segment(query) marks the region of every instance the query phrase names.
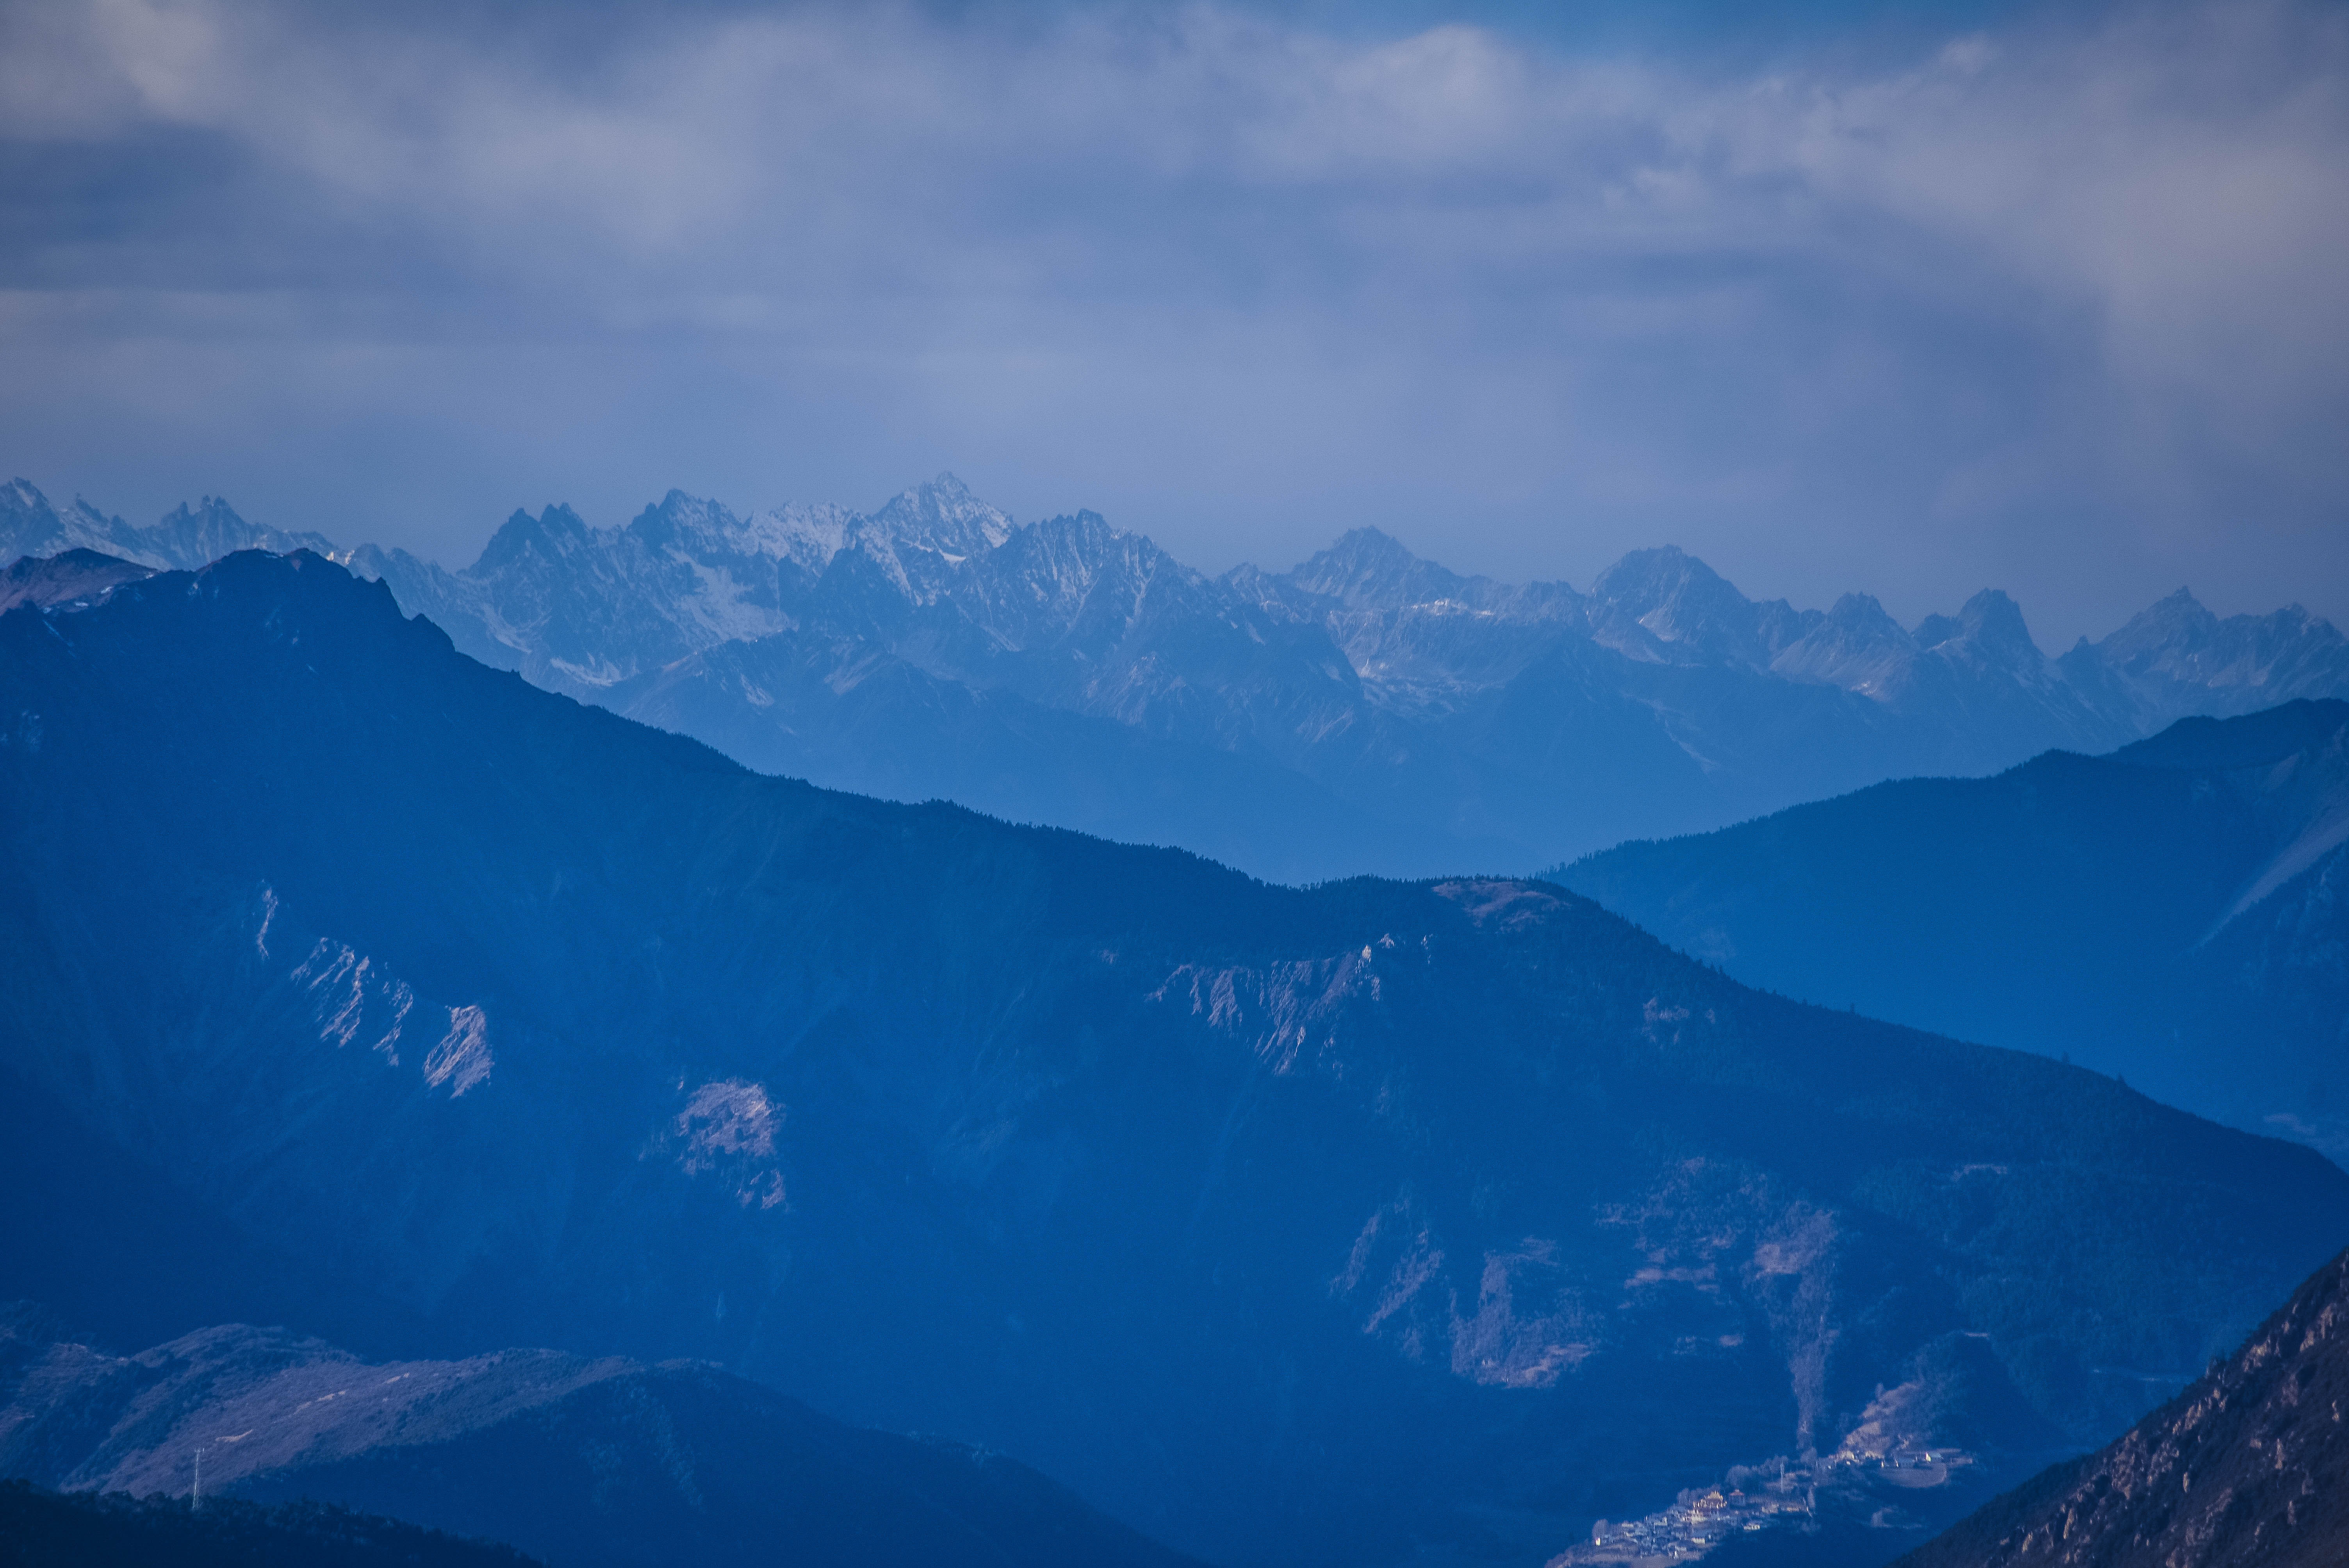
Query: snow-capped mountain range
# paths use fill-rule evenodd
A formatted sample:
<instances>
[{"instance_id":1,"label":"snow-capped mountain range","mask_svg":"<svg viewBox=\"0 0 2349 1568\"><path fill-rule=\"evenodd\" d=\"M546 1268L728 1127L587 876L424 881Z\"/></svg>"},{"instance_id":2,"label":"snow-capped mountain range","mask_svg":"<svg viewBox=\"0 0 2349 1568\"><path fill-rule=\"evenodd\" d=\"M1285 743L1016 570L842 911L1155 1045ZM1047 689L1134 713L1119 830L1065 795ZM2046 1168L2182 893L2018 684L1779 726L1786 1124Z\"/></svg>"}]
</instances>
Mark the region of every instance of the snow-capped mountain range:
<instances>
[{"instance_id":1,"label":"snow-capped mountain range","mask_svg":"<svg viewBox=\"0 0 2349 1568\"><path fill-rule=\"evenodd\" d=\"M675 490L621 528L593 528L565 505L510 517L473 564L455 573L405 552L258 528L213 498L139 528L80 501L58 509L23 480L0 490L0 562L79 547L160 568L198 566L234 548L311 549L387 583L402 606L440 624L464 652L550 688L701 738L755 768L890 798L949 798L1005 817L1191 848L1276 880L1544 865L1617 841L1698 830L1896 776L1991 772L2052 748L2103 752L2190 715L2235 715L2299 697L2349 696L2349 646L2332 624L2297 608L2220 619L2181 589L2106 638L2051 657L2037 648L2013 600L1994 589L1907 628L1862 593L1821 611L1749 600L1700 561L1672 547L1632 552L1583 590L1460 576L1364 528L1284 573L1246 565L1212 579L1089 511L1020 525L945 474L867 512L799 503L747 516Z\"/></svg>"}]
</instances>

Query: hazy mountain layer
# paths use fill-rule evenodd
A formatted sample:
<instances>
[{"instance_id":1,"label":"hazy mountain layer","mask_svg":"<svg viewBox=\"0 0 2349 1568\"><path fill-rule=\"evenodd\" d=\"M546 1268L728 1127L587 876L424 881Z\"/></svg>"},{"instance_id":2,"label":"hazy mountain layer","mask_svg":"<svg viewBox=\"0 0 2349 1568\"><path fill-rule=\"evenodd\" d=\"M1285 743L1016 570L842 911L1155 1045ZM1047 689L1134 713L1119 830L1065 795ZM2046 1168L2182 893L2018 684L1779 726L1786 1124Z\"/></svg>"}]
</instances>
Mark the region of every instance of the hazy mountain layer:
<instances>
[{"instance_id":1,"label":"hazy mountain layer","mask_svg":"<svg viewBox=\"0 0 2349 1568\"><path fill-rule=\"evenodd\" d=\"M2349 1233L2349 1177L2305 1150L2199 1122L2080 1068L1925 1036L1749 992L1558 888L1490 880L1272 888L1195 859L777 780L458 656L442 634L320 558L250 555L0 617L0 1062L78 1120L57 1160L160 1165L202 1206L285 1257L286 1290L327 1275L412 1314L442 1359L503 1344L717 1360L863 1425L943 1433L1017 1455L1164 1541L1226 1563L1381 1563L1445 1549L1530 1563L1738 1463L1835 1446L1892 1387L2010 1467L2053 1443L2101 1439L2234 1337ZM103 1167L55 1181L137 1212Z\"/></svg>"},{"instance_id":2,"label":"hazy mountain layer","mask_svg":"<svg viewBox=\"0 0 2349 1568\"><path fill-rule=\"evenodd\" d=\"M1019 525L944 476L868 512L795 505L746 516L676 491L619 529L594 529L564 506L513 515L460 573L367 545L336 555L447 630L461 650L547 686L707 740L753 768L904 799L949 799L1005 817L1190 848L1275 880L1528 869L1634 837L1693 831L1899 775L1988 773L2052 747L2104 751L2190 714L2239 714L2298 697L2349 696L2349 644L2299 609L2220 621L2181 591L2106 639L2050 660L2035 646L2013 602L1993 590L1908 628L1857 593L1823 612L1754 602L1676 549L1636 552L1580 590L1459 576L1366 529L1281 574L1245 566L1211 580L1090 512ZM249 526L216 500L139 530L80 503L59 511L21 480L0 492L0 561L79 545L151 564L197 568L229 548L326 545Z\"/></svg>"},{"instance_id":3,"label":"hazy mountain layer","mask_svg":"<svg viewBox=\"0 0 2349 1568\"><path fill-rule=\"evenodd\" d=\"M1187 1561L1105 1518L1031 1470L997 1454L843 1427L784 1397L703 1364L588 1360L542 1350L507 1350L461 1360L369 1363L319 1341L239 1326L207 1328L128 1357L41 1336L21 1316L0 1332L0 1471L67 1490L184 1496L193 1491L200 1448L204 1494L276 1503L307 1499L516 1544L557 1568L619 1568L684 1562L877 1568L940 1563L1049 1568L1180 1568Z\"/></svg>"},{"instance_id":4,"label":"hazy mountain layer","mask_svg":"<svg viewBox=\"0 0 2349 1568\"><path fill-rule=\"evenodd\" d=\"M2349 1398L2349 1254L2320 1270L2234 1354L2101 1452L2054 1468L1986 1507L1925 1547L1900 1560L1899 1568L2124 1568L2158 1563L2166 1568L2332 1568L2349 1560L2349 1429L2341 1417Z\"/></svg>"},{"instance_id":5,"label":"hazy mountain layer","mask_svg":"<svg viewBox=\"0 0 2349 1568\"><path fill-rule=\"evenodd\" d=\"M2156 738L2095 758L2054 752L1990 779L1898 781L1695 838L1622 845L1562 869L1557 878L1672 944L1755 985L1942 1032L2078 1059L2200 1114L2303 1140L2349 1161L2349 703L2297 703L2243 718L2184 720Z\"/></svg>"},{"instance_id":6,"label":"hazy mountain layer","mask_svg":"<svg viewBox=\"0 0 2349 1568\"><path fill-rule=\"evenodd\" d=\"M20 556L52 556L81 550L161 570L196 568L233 552L245 549L333 551L336 547L323 536L309 532L287 533L246 522L222 500L207 496L195 509L182 504L154 524L142 527L103 513L81 499L60 510L21 478L0 487L0 559L14 562Z\"/></svg>"}]
</instances>

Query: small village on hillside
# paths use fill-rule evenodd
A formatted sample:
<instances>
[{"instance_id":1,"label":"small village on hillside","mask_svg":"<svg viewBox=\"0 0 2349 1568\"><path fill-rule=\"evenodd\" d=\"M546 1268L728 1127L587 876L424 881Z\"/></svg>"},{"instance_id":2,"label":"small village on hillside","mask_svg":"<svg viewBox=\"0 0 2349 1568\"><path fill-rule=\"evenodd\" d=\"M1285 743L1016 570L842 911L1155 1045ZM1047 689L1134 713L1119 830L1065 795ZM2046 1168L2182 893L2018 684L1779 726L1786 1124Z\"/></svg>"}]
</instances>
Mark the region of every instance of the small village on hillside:
<instances>
[{"instance_id":1,"label":"small village on hillside","mask_svg":"<svg viewBox=\"0 0 2349 1568\"><path fill-rule=\"evenodd\" d=\"M1881 1449L1845 1449L1807 1465L1778 1459L1757 1470L1734 1470L1728 1481L1706 1491L1684 1490L1671 1506L1632 1521L1597 1521L1590 1540L1551 1558L1546 1568L1661 1568L1695 1562L1734 1535L1774 1528L1803 1528L1816 1524L1821 1488L1886 1485L1908 1491L1937 1488L1976 1463L1972 1455L1951 1447L1903 1446Z\"/></svg>"}]
</instances>

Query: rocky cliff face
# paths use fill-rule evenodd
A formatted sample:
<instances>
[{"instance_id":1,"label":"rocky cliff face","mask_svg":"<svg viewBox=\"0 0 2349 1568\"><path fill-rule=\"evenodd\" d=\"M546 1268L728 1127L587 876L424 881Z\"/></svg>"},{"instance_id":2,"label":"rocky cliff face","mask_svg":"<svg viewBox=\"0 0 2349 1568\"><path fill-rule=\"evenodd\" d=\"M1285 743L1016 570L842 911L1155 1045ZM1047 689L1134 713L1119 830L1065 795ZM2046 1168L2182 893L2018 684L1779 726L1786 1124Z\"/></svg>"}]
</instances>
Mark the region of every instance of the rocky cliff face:
<instances>
[{"instance_id":1,"label":"rocky cliff face","mask_svg":"<svg viewBox=\"0 0 2349 1568\"><path fill-rule=\"evenodd\" d=\"M2349 1177L2306 1150L2203 1124L2085 1072L1747 992L1557 887L1493 878L1280 889L1196 860L774 779L459 656L440 632L318 557L250 555L0 617L0 1065L77 1126L19 1202L108 1236L164 1230L104 1168L154 1162L153 1204L190 1202L250 1238L285 1290L326 1274L404 1313L434 1359L504 1345L719 1361L864 1425L945 1433L1018 1455L1156 1537L1226 1562L1392 1562L1425 1545L1529 1562L1735 1464L1837 1446L1889 1390L1964 1363L1972 1394L1906 1399L2013 1463L2049 1440L2088 1441L2136 1415L2167 1368L2181 1381L2349 1231Z\"/></svg>"},{"instance_id":2,"label":"rocky cliff face","mask_svg":"<svg viewBox=\"0 0 2349 1568\"><path fill-rule=\"evenodd\" d=\"M2101 752L2191 714L2235 714L2295 698L2349 696L2349 647L2331 625L2296 610L2220 621L2183 593L2057 660L2039 652L2014 602L1992 590L1905 629L1867 594L1847 594L1826 612L1752 602L1700 562L1673 548L1633 552L1581 592L1559 583L1512 585L1455 573L1362 528L1286 573L1243 567L1212 581L1091 512L1019 525L944 475L870 511L793 505L746 516L675 491L620 528L594 528L565 507L513 515L462 572L365 545L347 551L252 527L217 500L139 530L78 502L59 511L22 480L0 494L0 561L78 544L155 566L199 567L230 548L314 549L389 583L402 606L443 626L463 651L552 689L690 732L756 768L910 799L947 798L996 814L1192 848L1278 880L1539 866L1629 838L1691 832L1903 774L1990 773L2052 747ZM936 739L940 710L952 709L953 745Z\"/></svg>"},{"instance_id":3,"label":"rocky cliff face","mask_svg":"<svg viewBox=\"0 0 2349 1568\"><path fill-rule=\"evenodd\" d=\"M2000 1500L1901 1562L1899 1568L2001 1568L2027 1563L2065 1568L2123 1568L2140 1563L2185 1568L2328 1568L2349 1555L2349 1253L2319 1271L2233 1355L2101 1452L2055 1468Z\"/></svg>"}]
</instances>

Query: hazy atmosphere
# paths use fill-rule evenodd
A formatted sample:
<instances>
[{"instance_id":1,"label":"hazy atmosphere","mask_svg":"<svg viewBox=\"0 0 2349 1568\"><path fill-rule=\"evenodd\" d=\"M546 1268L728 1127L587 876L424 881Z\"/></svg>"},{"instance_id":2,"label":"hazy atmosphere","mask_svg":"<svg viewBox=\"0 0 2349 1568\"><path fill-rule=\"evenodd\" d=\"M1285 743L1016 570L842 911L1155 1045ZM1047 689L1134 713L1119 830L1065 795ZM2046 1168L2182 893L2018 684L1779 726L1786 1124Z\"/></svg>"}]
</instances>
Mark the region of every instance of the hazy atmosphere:
<instances>
[{"instance_id":1,"label":"hazy atmosphere","mask_svg":"<svg viewBox=\"0 0 2349 1568\"><path fill-rule=\"evenodd\" d=\"M2056 4L2007 0L1258 0L612 5L530 0L0 0L0 1568L2331 1568L2349 1563L2349 2Z\"/></svg>"},{"instance_id":2,"label":"hazy atmosphere","mask_svg":"<svg viewBox=\"0 0 2349 1568\"><path fill-rule=\"evenodd\" d=\"M1592 5L289 6L119 2L1 12L6 465L61 498L78 491L137 522L212 492L261 524L386 542L461 566L512 509L564 500L609 527L675 486L745 509L804 499L864 506L944 468L1021 520L1091 506L1201 568L1288 564L1362 522L1459 570L1587 583L1628 548L1681 543L1754 594L1818 605L1865 589L1905 623L2001 585L2052 651L2186 583L2217 610L2349 612L2349 18L2337 5L1808 6L1761 25L1738 7Z\"/></svg>"}]
</instances>

